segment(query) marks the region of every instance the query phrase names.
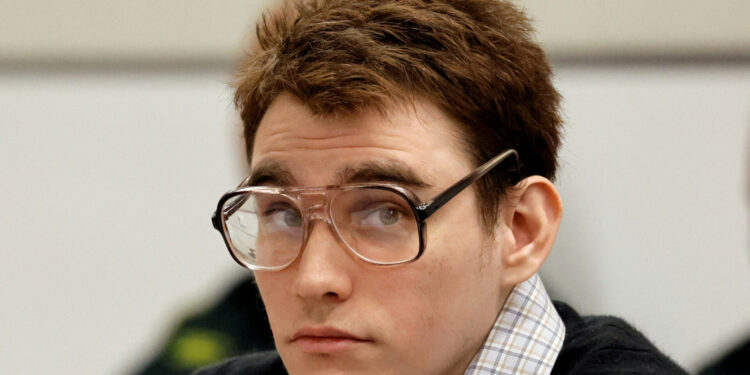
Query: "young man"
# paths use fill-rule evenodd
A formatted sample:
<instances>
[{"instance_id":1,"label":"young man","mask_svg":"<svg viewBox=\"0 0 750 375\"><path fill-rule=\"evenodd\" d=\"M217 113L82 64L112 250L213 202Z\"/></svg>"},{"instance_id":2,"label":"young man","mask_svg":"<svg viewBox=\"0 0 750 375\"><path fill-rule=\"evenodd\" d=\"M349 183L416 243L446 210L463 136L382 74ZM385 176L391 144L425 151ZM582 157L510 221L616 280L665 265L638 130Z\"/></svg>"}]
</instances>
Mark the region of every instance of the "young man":
<instances>
[{"instance_id":1,"label":"young man","mask_svg":"<svg viewBox=\"0 0 750 375\"><path fill-rule=\"evenodd\" d=\"M258 23L258 40L238 73L236 103L242 114L251 173L240 187L221 198L213 219L235 260L253 271L267 311L278 352L252 354L203 370L201 374L500 374L684 373L634 329L614 318L582 318L563 303L552 304L536 274L552 248L563 208L553 183L560 137L559 96L550 81L551 72L542 49L533 40L528 19L509 2L489 0L458 1L394 0L301 1L275 10Z\"/></svg>"}]
</instances>

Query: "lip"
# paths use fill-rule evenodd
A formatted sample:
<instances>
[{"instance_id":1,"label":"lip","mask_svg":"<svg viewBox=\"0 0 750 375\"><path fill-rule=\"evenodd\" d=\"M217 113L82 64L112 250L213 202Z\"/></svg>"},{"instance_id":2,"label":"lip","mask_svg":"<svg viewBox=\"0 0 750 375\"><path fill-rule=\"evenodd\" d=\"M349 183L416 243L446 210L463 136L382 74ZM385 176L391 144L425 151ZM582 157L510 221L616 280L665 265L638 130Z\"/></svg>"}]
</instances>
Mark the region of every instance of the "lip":
<instances>
[{"instance_id":1,"label":"lip","mask_svg":"<svg viewBox=\"0 0 750 375\"><path fill-rule=\"evenodd\" d=\"M372 340L360 337L345 331L333 327L323 326L313 326L309 327L305 327L297 331L291 338L290 343L299 347L302 352L312 354L329 354L336 353L352 349L359 345L372 342Z\"/></svg>"}]
</instances>

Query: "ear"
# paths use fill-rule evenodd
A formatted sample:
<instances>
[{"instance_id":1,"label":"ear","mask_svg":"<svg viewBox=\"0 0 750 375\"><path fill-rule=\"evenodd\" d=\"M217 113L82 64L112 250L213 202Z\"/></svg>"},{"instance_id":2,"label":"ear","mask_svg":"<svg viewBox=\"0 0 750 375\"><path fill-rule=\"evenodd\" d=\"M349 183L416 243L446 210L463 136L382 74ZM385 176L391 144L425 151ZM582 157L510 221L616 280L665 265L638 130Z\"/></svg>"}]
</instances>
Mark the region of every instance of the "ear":
<instances>
[{"instance_id":1,"label":"ear","mask_svg":"<svg viewBox=\"0 0 750 375\"><path fill-rule=\"evenodd\" d=\"M539 176L531 176L520 182L502 208L500 225L505 225L508 229L500 231L503 237L502 260L503 268L502 283L504 287L511 287L525 281L538 271L550 252L559 227L562 216L562 204L561 199L554 185L546 178Z\"/></svg>"}]
</instances>

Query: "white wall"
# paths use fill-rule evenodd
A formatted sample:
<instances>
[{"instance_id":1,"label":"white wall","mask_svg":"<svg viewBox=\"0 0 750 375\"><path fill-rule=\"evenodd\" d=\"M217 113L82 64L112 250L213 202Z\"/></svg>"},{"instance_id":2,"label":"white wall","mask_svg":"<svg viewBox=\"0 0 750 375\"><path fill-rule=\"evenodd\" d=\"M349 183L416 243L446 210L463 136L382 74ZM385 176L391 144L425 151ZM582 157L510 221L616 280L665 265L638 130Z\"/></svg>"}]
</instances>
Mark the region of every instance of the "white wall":
<instances>
[{"instance_id":1,"label":"white wall","mask_svg":"<svg viewBox=\"0 0 750 375\"><path fill-rule=\"evenodd\" d=\"M280 0L158 0L101 1L97 0L0 0L0 61L72 61L89 60L115 62L148 60L152 61L189 59L230 61L235 59L241 49L243 36L250 30L260 10ZM729 54L750 55L750 31L747 26L750 4L747 0L562 0L515 0L534 18L542 44L555 55L573 55L632 54L640 56L654 54Z\"/></svg>"},{"instance_id":2,"label":"white wall","mask_svg":"<svg viewBox=\"0 0 750 375\"><path fill-rule=\"evenodd\" d=\"M747 179L750 172L747 162L750 151L750 72L749 66L723 67L646 67L642 68L581 66L558 70L558 83L566 98L567 128L559 185L566 207L562 228L554 251L543 273L550 287L585 312L621 315L642 330L676 360L692 369L742 336L750 336L750 248L747 241L749 208Z\"/></svg>"},{"instance_id":3,"label":"white wall","mask_svg":"<svg viewBox=\"0 0 750 375\"><path fill-rule=\"evenodd\" d=\"M238 130L225 83L230 78L220 70L129 72L0 72L0 155L2 166L0 233L0 373L120 374L150 353L176 319L210 301L226 283L243 272L229 257L220 238L208 221L219 195L239 181L244 173ZM746 67L626 67L564 66L557 69L557 82L566 99L567 132L558 184L567 207L558 243L543 273L551 290L584 312L617 314L640 328L664 350L691 370L742 334L750 334L750 273L745 178L750 122L750 70Z\"/></svg>"},{"instance_id":4,"label":"white wall","mask_svg":"<svg viewBox=\"0 0 750 375\"><path fill-rule=\"evenodd\" d=\"M238 130L232 113L226 75L214 72L172 72L48 73L31 72L19 74L0 74L0 159L3 163L0 190L0 347L0 374L119 374L155 344L181 314L209 300L221 284L240 271L229 262L219 235L212 229L209 218L220 195L238 182L242 172Z\"/></svg>"}]
</instances>

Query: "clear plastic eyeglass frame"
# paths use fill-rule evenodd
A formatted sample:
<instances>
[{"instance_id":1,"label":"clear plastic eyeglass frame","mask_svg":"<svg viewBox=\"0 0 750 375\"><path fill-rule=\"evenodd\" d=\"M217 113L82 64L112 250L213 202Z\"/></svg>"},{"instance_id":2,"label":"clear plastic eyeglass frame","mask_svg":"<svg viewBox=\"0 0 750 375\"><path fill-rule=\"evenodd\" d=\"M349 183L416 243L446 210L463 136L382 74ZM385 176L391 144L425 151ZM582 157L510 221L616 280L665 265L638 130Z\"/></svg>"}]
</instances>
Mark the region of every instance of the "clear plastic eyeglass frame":
<instances>
[{"instance_id":1,"label":"clear plastic eyeglass frame","mask_svg":"<svg viewBox=\"0 0 750 375\"><path fill-rule=\"evenodd\" d=\"M508 149L493 158L427 202L420 203L414 193L403 187L393 184L379 183L356 184L308 188L252 186L245 186L249 178L245 179L235 190L226 193L221 197L211 218L213 226L221 234L230 254L237 263L248 269L269 271L280 270L292 264L299 256L306 245L309 234L310 222L317 219L323 220L335 234L338 240L357 257L369 263L380 265L393 265L413 262L421 257L425 248L425 221L440 208L465 189L485 175L502 162L512 156L518 165L518 153L513 149ZM390 191L402 197L408 204L416 221L419 240L419 248L414 257L394 262L380 262L364 256L346 242L336 226L331 211L331 201L337 194L354 189L374 189ZM272 267L256 265L243 259L239 250L232 243L227 226L227 218L240 208L246 199L241 198L224 208L227 201L242 195L249 196L253 193L280 194L294 202L300 210L303 220L302 224L303 234L300 248L291 260L284 264ZM318 203L309 205L310 200Z\"/></svg>"}]
</instances>

